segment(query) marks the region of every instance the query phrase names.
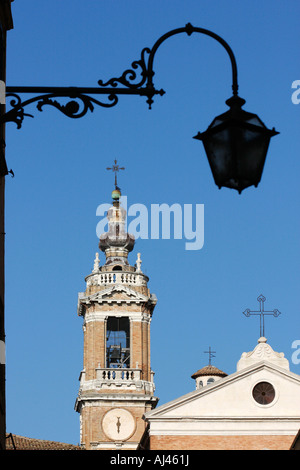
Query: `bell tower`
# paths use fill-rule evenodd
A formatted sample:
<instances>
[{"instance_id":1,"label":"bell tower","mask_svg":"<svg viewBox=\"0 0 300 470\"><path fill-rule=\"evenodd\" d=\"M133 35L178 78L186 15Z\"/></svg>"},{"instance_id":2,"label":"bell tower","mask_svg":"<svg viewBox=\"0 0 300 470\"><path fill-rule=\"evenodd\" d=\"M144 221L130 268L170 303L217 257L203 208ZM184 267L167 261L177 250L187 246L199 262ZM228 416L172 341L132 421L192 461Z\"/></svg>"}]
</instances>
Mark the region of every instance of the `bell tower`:
<instances>
[{"instance_id":1,"label":"bell tower","mask_svg":"<svg viewBox=\"0 0 300 470\"><path fill-rule=\"evenodd\" d=\"M157 301L155 295L151 294L148 288L148 277L141 271L140 253L134 266L129 264L128 255L133 249L135 241L133 236L126 232L126 212L121 203L121 193L115 181L115 189L112 193L113 202L107 214L109 231L100 236L99 247L105 255L105 263L101 266L97 252L92 272L86 278L86 291L78 294L78 315L83 318L84 343L83 371L81 371L79 391L75 405L75 410L80 413L80 434L81 444L88 450L133 450L137 448L145 430L144 414L155 407L158 400L154 395L155 387L150 362L150 325L153 312Z\"/></svg>"}]
</instances>

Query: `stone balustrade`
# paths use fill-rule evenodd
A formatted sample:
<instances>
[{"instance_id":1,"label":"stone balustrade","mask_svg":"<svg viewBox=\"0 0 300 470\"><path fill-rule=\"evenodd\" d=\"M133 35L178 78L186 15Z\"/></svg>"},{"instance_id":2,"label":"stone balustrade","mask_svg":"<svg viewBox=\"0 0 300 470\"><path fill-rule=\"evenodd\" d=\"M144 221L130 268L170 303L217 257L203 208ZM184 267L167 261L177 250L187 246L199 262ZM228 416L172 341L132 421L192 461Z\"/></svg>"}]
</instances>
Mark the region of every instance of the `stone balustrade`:
<instances>
[{"instance_id":1,"label":"stone balustrade","mask_svg":"<svg viewBox=\"0 0 300 470\"><path fill-rule=\"evenodd\" d=\"M86 278L87 283L87 287L95 285L103 286L110 285L119 284L130 285L143 286L147 286L147 278L144 274L140 273L129 272L125 272L104 272L94 273L90 275Z\"/></svg>"},{"instance_id":2,"label":"stone balustrade","mask_svg":"<svg viewBox=\"0 0 300 470\"><path fill-rule=\"evenodd\" d=\"M111 389L129 389L139 391L143 390L148 393L153 394L155 390L155 386L153 380L154 373L151 373L151 381L149 382L141 379L142 373L141 369L123 368L125 369L119 368L114 369L112 368L96 368L96 378L93 380L85 380L85 370L82 371L80 377L80 394L83 393L87 390L95 389L96 390L104 388Z\"/></svg>"},{"instance_id":3,"label":"stone balustrade","mask_svg":"<svg viewBox=\"0 0 300 470\"><path fill-rule=\"evenodd\" d=\"M141 380L141 369L117 368L101 368L97 370L97 380L108 382L136 382Z\"/></svg>"}]
</instances>

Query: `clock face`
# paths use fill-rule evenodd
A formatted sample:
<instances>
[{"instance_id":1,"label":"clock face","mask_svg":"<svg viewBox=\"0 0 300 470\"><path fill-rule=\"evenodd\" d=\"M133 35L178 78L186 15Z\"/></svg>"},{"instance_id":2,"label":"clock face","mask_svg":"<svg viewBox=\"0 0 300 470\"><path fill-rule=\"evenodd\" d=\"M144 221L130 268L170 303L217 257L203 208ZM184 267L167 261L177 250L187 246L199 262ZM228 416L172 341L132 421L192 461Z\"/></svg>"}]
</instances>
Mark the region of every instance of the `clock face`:
<instances>
[{"instance_id":1,"label":"clock face","mask_svg":"<svg viewBox=\"0 0 300 470\"><path fill-rule=\"evenodd\" d=\"M120 408L116 408L108 411L104 416L102 422L102 426L103 430L109 439L114 440L123 441L128 439L134 433L136 425L135 420L131 413L127 410Z\"/></svg>"}]
</instances>

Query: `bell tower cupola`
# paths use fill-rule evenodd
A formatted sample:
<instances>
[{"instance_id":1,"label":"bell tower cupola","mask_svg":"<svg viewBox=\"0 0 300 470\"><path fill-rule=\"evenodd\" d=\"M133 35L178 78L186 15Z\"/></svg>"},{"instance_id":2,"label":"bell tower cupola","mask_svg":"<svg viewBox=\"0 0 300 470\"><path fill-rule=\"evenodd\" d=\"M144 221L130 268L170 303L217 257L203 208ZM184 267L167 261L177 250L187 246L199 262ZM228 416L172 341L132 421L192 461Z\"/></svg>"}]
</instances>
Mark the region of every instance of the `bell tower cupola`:
<instances>
[{"instance_id":1,"label":"bell tower cupola","mask_svg":"<svg viewBox=\"0 0 300 470\"><path fill-rule=\"evenodd\" d=\"M122 266L129 266L128 257L128 253L133 250L135 241L134 236L128 233L126 229L126 219L127 215L125 210L122 206L120 201L121 199L121 191L117 186L112 193L112 200L113 200L111 208L107 211L108 227L109 227L108 232L101 235L100 237L99 246L100 250L104 252L106 257L106 266L111 266L120 264Z\"/></svg>"}]
</instances>

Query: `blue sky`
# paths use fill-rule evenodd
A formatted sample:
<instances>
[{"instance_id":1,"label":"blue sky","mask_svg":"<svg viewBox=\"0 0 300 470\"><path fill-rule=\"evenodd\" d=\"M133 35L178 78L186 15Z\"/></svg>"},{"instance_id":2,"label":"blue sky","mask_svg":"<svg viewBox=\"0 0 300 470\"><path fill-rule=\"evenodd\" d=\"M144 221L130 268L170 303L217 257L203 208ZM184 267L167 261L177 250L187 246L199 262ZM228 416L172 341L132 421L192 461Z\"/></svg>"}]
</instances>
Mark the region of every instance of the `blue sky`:
<instances>
[{"instance_id":1,"label":"blue sky","mask_svg":"<svg viewBox=\"0 0 300 470\"><path fill-rule=\"evenodd\" d=\"M185 240L138 240L129 260L134 264L138 250L143 260L142 269L150 278L149 289L159 297L151 327L151 353L157 394L161 404L193 390L195 385L190 376L209 361L205 352L211 346L216 353L213 364L228 373L234 373L241 354L254 348L260 335L258 318L247 318L241 313L247 308L257 310L257 297L262 293L266 298L265 309L282 311L279 318L266 318L266 337L273 348L286 354L293 372L300 374L300 365L292 363L292 342L300 340L299 301L299 194L300 106L292 103L292 82L300 79L299 39L300 3L290 0L283 2L249 0L209 1L176 0L128 1L56 0L38 2L30 0L12 3L14 27L8 34L7 86L97 86L98 81L121 75L139 56L144 47L151 47L163 33L188 23L211 30L224 38L233 50L238 64L240 96L246 100L245 110L256 113L269 128L275 127L280 134L272 139L260 185L241 193L215 186L201 142L191 138L199 131L204 131L213 118L227 109L225 102L231 95L231 68L226 52L215 40L201 35L172 37L162 45L155 58L155 86L166 91L165 96L156 98L151 112L142 97L121 97L117 106L111 109L98 108L82 119L72 120L48 106L41 113L32 106L25 110L36 117L25 119L21 131L12 122L7 125L6 147L8 167L13 169L15 178L7 177L6 203L6 322L7 362L7 431L24 436L74 443L79 443L79 416L74 410L83 358L82 319L77 316L77 294L85 289L84 277L90 273L98 246L96 209L101 203L110 202L114 176L105 170L115 159L127 169L119 176L119 183L130 204L141 203L150 209L151 204L204 204L204 247L197 251L186 251Z\"/></svg>"}]
</instances>

